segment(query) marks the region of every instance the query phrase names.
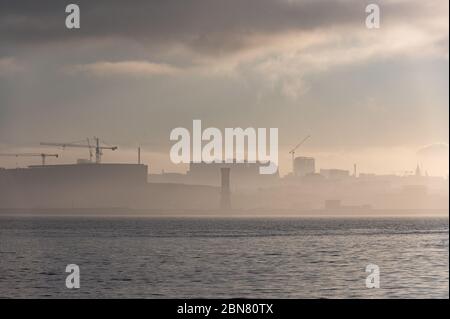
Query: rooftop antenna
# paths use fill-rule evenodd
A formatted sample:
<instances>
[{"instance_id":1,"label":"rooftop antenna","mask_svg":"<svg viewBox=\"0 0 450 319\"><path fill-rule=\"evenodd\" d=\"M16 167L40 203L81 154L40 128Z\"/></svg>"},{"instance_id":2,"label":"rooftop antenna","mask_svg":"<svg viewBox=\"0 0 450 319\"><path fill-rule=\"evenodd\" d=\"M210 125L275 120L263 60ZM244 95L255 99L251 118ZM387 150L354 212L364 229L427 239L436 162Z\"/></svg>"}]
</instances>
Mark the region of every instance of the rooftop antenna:
<instances>
[{"instance_id":1,"label":"rooftop antenna","mask_svg":"<svg viewBox=\"0 0 450 319\"><path fill-rule=\"evenodd\" d=\"M138 164L141 164L141 148L139 145L138 150Z\"/></svg>"}]
</instances>

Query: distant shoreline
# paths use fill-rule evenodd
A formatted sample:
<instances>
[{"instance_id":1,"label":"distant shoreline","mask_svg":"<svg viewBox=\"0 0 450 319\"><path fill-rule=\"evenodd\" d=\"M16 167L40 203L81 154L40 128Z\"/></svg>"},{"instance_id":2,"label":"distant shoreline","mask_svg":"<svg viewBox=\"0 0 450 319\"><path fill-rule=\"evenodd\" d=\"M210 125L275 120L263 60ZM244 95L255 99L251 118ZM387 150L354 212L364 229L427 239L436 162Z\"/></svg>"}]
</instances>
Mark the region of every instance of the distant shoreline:
<instances>
[{"instance_id":1,"label":"distant shoreline","mask_svg":"<svg viewBox=\"0 0 450 319\"><path fill-rule=\"evenodd\" d=\"M0 216L17 217L46 217L44 216L53 217L57 216L66 217L236 217L255 218L259 217L264 218L293 218L297 217L312 218L336 218L340 217L344 218L391 217L449 217L449 209L373 209L365 210L343 209L330 210L328 209L304 210L288 210L284 209L276 210L255 209L249 210L231 210L227 211L221 210L173 210L151 209L108 208L98 208L60 209L56 208L48 209L0 209Z\"/></svg>"}]
</instances>

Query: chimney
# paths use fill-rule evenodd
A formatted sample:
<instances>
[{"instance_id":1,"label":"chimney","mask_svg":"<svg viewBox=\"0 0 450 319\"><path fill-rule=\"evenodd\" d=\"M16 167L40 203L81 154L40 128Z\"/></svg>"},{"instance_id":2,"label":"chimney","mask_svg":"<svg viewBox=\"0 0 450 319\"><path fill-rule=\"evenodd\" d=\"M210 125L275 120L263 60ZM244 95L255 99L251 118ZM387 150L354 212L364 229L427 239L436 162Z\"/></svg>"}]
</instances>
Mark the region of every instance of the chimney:
<instances>
[{"instance_id":1,"label":"chimney","mask_svg":"<svg viewBox=\"0 0 450 319\"><path fill-rule=\"evenodd\" d=\"M231 202L230 181L230 168L221 168L221 193L220 208L223 210L227 210L231 209Z\"/></svg>"}]
</instances>

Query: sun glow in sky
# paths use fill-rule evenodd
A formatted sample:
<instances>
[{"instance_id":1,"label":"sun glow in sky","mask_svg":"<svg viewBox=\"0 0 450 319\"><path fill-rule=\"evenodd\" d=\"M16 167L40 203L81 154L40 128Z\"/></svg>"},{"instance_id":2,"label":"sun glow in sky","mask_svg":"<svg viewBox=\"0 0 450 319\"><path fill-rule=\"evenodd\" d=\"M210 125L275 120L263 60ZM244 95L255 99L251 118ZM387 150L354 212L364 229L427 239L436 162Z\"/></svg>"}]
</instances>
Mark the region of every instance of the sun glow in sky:
<instances>
[{"instance_id":1,"label":"sun glow in sky","mask_svg":"<svg viewBox=\"0 0 450 319\"><path fill-rule=\"evenodd\" d=\"M312 136L297 154L316 157L318 167L351 169L356 162L361 171L390 174L413 170L418 163L431 175L448 175L449 98L448 91L448 0L423 1L378 1L381 11L381 29L365 28L365 3L358 0L330 1L245 0L209 1L205 0L169 1L78 1L81 11L81 29L66 30L64 4L57 1L21 1L0 3L0 152L41 151L40 141L70 141L96 135L121 148L118 152L105 153L106 161L136 161L135 148L140 144L144 150L143 157L151 166L151 171L168 170L183 171L185 167L172 165L169 160L170 132L175 127L189 127L194 119L201 119L208 127L279 127L280 173L286 173L291 170L289 150L308 134ZM67 150L57 163L70 162L88 155L85 150ZM0 158L0 166L30 165L34 161Z\"/></svg>"}]
</instances>

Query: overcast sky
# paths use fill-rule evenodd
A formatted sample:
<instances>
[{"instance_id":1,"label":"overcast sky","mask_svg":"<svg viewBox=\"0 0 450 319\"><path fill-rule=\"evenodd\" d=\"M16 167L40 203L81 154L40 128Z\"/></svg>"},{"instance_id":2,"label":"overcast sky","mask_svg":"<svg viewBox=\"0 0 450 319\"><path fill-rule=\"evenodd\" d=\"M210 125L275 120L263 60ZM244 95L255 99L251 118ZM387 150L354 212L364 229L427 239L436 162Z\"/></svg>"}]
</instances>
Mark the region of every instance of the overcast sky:
<instances>
[{"instance_id":1,"label":"overcast sky","mask_svg":"<svg viewBox=\"0 0 450 319\"><path fill-rule=\"evenodd\" d=\"M381 7L381 29L365 28L365 6L371 1L351 0L253 0L75 1L81 8L81 27L78 31L65 29L65 1L0 1L0 152L40 150L39 142L73 141L96 135L120 147L120 151L104 154L107 161L135 161L135 146L142 145L146 162L151 164L152 173L162 169L179 171L183 168L169 163L170 131L179 126L190 128L194 119L201 119L205 127L278 127L280 138L280 166L282 172L290 171L289 150L308 133L312 136L297 154L316 157L318 166L324 168L334 167L351 169L355 161L363 172L391 173L412 170L418 162L432 175L448 175L449 98L448 89L449 2L445 0L404 0L376 1ZM84 150L67 150L57 162L70 162L79 157L88 157ZM30 164L27 160L0 158L0 167Z\"/></svg>"}]
</instances>

